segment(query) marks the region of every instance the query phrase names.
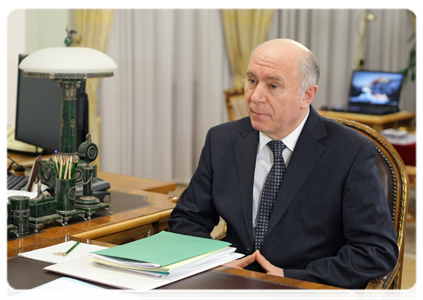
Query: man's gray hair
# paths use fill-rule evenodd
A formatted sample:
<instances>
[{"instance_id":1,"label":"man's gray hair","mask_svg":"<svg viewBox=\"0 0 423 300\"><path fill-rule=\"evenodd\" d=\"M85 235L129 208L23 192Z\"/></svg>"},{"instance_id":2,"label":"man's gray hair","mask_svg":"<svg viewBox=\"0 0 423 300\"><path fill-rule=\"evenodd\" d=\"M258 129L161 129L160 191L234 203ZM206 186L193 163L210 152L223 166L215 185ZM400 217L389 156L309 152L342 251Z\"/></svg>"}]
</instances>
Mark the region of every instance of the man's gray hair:
<instances>
[{"instance_id":1,"label":"man's gray hair","mask_svg":"<svg viewBox=\"0 0 423 300\"><path fill-rule=\"evenodd\" d=\"M303 77L302 83L301 83L299 91L300 94L305 92L307 89L313 85L317 85L319 80L320 74L320 69L318 61L314 54L310 51L304 51L301 56L300 63L300 73Z\"/></svg>"}]
</instances>

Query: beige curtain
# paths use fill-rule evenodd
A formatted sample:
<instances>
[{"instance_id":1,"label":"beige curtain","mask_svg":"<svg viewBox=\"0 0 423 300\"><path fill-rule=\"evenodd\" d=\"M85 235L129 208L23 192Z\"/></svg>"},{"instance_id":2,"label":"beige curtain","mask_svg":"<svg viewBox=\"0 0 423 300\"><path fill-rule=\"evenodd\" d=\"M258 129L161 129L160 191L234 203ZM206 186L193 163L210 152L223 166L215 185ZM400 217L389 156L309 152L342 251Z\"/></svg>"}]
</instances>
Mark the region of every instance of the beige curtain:
<instances>
[{"instance_id":1,"label":"beige curtain","mask_svg":"<svg viewBox=\"0 0 423 300\"><path fill-rule=\"evenodd\" d=\"M419 39L420 39L420 14L416 16L414 15L414 11L418 8L411 8L410 11L411 21L412 19L414 31L416 34L416 38Z\"/></svg>"},{"instance_id":2,"label":"beige curtain","mask_svg":"<svg viewBox=\"0 0 423 300\"><path fill-rule=\"evenodd\" d=\"M114 12L113 10L99 9L82 9L74 11L74 29L78 32L75 36L73 46L78 46L92 48L100 51L106 53L109 41ZM97 78L87 79L86 86L86 92L88 96L89 104L89 132L91 135L93 143L96 143L99 147L101 138L101 119L97 112L97 90L100 80ZM100 161L99 157L92 163L96 164L98 169L100 168ZM100 148L99 155L102 153Z\"/></svg>"},{"instance_id":3,"label":"beige curtain","mask_svg":"<svg viewBox=\"0 0 423 300\"><path fill-rule=\"evenodd\" d=\"M245 80L245 74L248 64L251 51L259 44L263 42L267 39L268 33L274 14L274 10L258 9L224 9L222 12L224 28L226 43L232 71L233 79L233 88L240 90L243 88Z\"/></svg>"}]
</instances>

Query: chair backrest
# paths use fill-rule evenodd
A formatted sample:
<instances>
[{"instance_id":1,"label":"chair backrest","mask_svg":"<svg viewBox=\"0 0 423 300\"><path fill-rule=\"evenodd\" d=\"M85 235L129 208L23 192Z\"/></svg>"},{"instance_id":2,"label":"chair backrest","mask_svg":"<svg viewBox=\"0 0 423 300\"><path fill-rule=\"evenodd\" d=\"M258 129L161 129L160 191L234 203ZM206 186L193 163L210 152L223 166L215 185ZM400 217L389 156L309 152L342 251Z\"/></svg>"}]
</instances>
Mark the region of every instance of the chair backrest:
<instances>
[{"instance_id":1,"label":"chair backrest","mask_svg":"<svg viewBox=\"0 0 423 300\"><path fill-rule=\"evenodd\" d=\"M240 119L244 117L248 116L248 114L245 103L243 89L237 89L233 88L231 89L225 90L226 100L226 104L228 115L229 121L232 121Z\"/></svg>"},{"instance_id":2,"label":"chair backrest","mask_svg":"<svg viewBox=\"0 0 423 300\"><path fill-rule=\"evenodd\" d=\"M392 219L397 235L397 241L399 249L399 256L396 268L384 277L370 281L366 288L371 289L399 289L401 285L402 267L404 253L405 233L408 210L408 200L409 194L408 178L403 161L395 149L383 136L373 129L367 126L355 121L336 118L331 118L335 121L351 128L357 131L372 140L376 145L378 154L376 164L383 187L385 191L391 212Z\"/></svg>"}]
</instances>

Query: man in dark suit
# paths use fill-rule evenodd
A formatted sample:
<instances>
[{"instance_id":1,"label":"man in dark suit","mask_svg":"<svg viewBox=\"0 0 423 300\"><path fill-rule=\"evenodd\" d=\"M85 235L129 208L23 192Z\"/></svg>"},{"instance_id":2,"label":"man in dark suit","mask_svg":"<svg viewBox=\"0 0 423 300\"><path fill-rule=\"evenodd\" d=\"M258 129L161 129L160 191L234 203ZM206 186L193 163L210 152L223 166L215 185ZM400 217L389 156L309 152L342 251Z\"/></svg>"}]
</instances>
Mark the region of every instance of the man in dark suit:
<instances>
[{"instance_id":1,"label":"man in dark suit","mask_svg":"<svg viewBox=\"0 0 423 300\"><path fill-rule=\"evenodd\" d=\"M210 238L210 233L221 217L227 222L227 240L247 257L227 264L234 267L247 268L276 275L348 288L363 288L370 279L385 275L395 267L398 255L396 236L385 195L380 182L375 164L376 150L374 143L353 130L321 116L312 108L311 103L316 93L319 71L317 59L307 48L297 42L286 39L278 39L263 43L253 53L247 70L244 91L249 117L217 126L209 130L198 166L188 187L181 196L169 220L172 232ZM270 140L283 142L282 162L278 162L282 167L282 180L278 180L278 192L270 213L265 218L264 234L262 216L258 217L268 196L261 196L266 187L267 175L277 157L267 145ZM265 238L257 243L261 235Z\"/></svg>"}]
</instances>

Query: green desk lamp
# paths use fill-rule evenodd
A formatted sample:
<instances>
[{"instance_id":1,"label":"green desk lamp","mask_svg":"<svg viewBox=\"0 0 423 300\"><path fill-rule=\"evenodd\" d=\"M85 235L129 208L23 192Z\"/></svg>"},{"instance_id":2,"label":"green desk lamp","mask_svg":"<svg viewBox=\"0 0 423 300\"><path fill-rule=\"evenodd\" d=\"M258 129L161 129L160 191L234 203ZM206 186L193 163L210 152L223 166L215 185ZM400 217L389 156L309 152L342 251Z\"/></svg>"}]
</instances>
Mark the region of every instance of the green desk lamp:
<instances>
[{"instance_id":1,"label":"green desk lamp","mask_svg":"<svg viewBox=\"0 0 423 300\"><path fill-rule=\"evenodd\" d=\"M72 36L76 31L66 29L68 34L65 40L66 47L58 47L46 48L35 52L29 55L20 63L19 68L23 70L23 76L38 78L49 78L57 81L62 90L62 114L60 134L60 152L54 155L57 174L55 193L55 199L57 203L57 212L65 218L63 225L67 225L67 221L74 216L84 216L84 210L75 208L76 193L75 186L75 169L78 159L76 140L76 92L82 82L89 78L101 78L113 76L113 71L117 69L116 63L107 55L97 50L83 47L69 47L72 43Z\"/></svg>"}]
</instances>

